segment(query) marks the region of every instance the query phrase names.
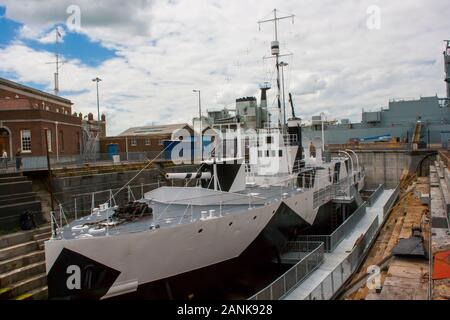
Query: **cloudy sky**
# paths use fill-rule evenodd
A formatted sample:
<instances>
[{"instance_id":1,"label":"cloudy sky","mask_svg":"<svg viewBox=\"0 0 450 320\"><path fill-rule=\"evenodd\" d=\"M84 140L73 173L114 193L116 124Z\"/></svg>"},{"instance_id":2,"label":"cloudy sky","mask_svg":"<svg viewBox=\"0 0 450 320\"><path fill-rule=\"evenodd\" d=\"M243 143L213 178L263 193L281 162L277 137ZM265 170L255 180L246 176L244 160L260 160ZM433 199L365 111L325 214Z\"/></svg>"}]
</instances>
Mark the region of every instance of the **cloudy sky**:
<instances>
[{"instance_id":1,"label":"cloudy sky","mask_svg":"<svg viewBox=\"0 0 450 320\"><path fill-rule=\"evenodd\" d=\"M285 70L286 90L292 92L297 113L305 119L324 111L329 118L349 118L353 121L360 121L361 109L378 109L386 106L390 98L413 98L436 94L443 96L445 92L442 55L444 46L442 39L450 39L450 2L446 0L342 0L289 0L277 1L255 0L133 0L129 1L115 0L0 0L0 76L50 92L53 88L54 56L55 26L59 26L62 37L59 49L65 62L60 73L60 94L72 100L76 111L96 114L95 84L90 80L98 75L103 80L100 84L101 111L107 115L109 135L114 135L131 126L165 123L189 122L198 111L197 97L191 90L201 89L203 109L232 108L237 97L258 94L258 84L268 81L275 85L274 60L262 58L270 55L270 41L274 38L273 24L258 25L257 20L272 18L275 7L281 15L295 14L294 24L289 18L279 23L279 36L282 52L294 54L283 59L290 64ZM270 90L269 107L275 112L275 90Z\"/></svg>"}]
</instances>

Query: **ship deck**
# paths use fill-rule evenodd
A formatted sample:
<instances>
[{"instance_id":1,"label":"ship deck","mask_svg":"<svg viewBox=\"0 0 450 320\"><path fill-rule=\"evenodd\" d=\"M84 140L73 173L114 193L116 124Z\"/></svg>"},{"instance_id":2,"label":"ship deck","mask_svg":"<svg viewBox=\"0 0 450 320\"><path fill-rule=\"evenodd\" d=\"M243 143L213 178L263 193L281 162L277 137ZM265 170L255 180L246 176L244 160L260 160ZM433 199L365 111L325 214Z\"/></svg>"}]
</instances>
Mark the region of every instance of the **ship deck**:
<instances>
[{"instance_id":1,"label":"ship deck","mask_svg":"<svg viewBox=\"0 0 450 320\"><path fill-rule=\"evenodd\" d=\"M89 215L78 219L64 226L61 231L62 239L73 239L81 237L116 235L127 233L140 232L152 229L165 228L194 222L203 219L217 218L222 216L241 213L250 209L269 204L278 201L282 198L286 198L305 191L303 189L292 186L256 186L250 185L244 190L233 194L235 198L240 200L242 204L231 204L227 202L201 205L197 205L162 202L150 199L141 199L136 201L146 203L153 209L153 216L143 217L138 220L119 224L110 218L114 212L114 208L110 208L96 211ZM92 234L87 232L90 228L101 224L102 228ZM83 232L74 231L73 227L80 228L84 225L91 226L84 228Z\"/></svg>"}]
</instances>

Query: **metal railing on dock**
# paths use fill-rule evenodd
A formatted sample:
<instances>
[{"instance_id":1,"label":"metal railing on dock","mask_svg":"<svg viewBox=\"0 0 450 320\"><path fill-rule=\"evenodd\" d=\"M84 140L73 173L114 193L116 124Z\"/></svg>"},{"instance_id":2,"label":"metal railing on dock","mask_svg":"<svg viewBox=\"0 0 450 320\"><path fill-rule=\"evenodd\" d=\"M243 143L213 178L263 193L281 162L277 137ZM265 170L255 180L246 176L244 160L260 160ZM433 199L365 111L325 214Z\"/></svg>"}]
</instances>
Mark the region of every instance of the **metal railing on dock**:
<instances>
[{"instance_id":1,"label":"metal railing on dock","mask_svg":"<svg viewBox=\"0 0 450 320\"><path fill-rule=\"evenodd\" d=\"M328 235L305 235L297 237L297 241L313 242L317 242L319 241L324 243L324 248L326 252L332 252L337 246L345 237L356 225L362 218L365 215L367 207L367 203L365 202L346 220L339 227L334 230L332 234Z\"/></svg>"},{"instance_id":2,"label":"metal railing on dock","mask_svg":"<svg viewBox=\"0 0 450 320\"><path fill-rule=\"evenodd\" d=\"M384 190L384 184L379 184L377 188L375 190L370 196L367 201L368 206L374 205L372 204L375 203L375 202L383 192Z\"/></svg>"},{"instance_id":3,"label":"metal railing on dock","mask_svg":"<svg viewBox=\"0 0 450 320\"><path fill-rule=\"evenodd\" d=\"M400 185L398 184L394 191L388 200L383 207L383 217L386 218L386 216L396 201L400 193Z\"/></svg>"},{"instance_id":4,"label":"metal railing on dock","mask_svg":"<svg viewBox=\"0 0 450 320\"><path fill-rule=\"evenodd\" d=\"M317 287L312 290L310 294L306 298L306 300L328 300L333 298L341 287L359 267L363 260L367 249L373 240L377 232L379 224L378 219L375 219L372 223L367 232L361 240L357 242L357 244L352 250L345 260L340 263Z\"/></svg>"},{"instance_id":5,"label":"metal railing on dock","mask_svg":"<svg viewBox=\"0 0 450 320\"><path fill-rule=\"evenodd\" d=\"M296 241L294 242L288 242L287 249L294 252L308 252L306 256L304 257L286 272L266 287L248 299L249 300L276 300L280 299L291 291L295 287L309 276L323 262L324 254L324 244L321 242L302 242Z\"/></svg>"},{"instance_id":6,"label":"metal railing on dock","mask_svg":"<svg viewBox=\"0 0 450 320\"><path fill-rule=\"evenodd\" d=\"M86 155L69 155L51 156L50 161L53 169L64 168L70 168L83 167L87 165L109 165L125 163L139 162L143 162L155 156L158 152L138 152L120 153L116 159L111 156L113 155L106 153L98 153ZM21 170L25 171L46 170L48 169L46 156L35 156L23 155L21 159L22 165ZM163 158L161 155L158 160Z\"/></svg>"}]
</instances>

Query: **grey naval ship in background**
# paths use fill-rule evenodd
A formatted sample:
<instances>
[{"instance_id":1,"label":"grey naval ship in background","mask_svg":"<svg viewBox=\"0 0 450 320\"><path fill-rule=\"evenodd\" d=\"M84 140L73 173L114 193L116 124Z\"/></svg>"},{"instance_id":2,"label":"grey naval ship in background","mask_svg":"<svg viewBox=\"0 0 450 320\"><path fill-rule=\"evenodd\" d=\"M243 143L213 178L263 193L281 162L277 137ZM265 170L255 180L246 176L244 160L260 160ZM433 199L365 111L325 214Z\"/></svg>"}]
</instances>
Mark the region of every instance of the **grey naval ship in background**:
<instances>
[{"instance_id":1,"label":"grey naval ship in background","mask_svg":"<svg viewBox=\"0 0 450 320\"><path fill-rule=\"evenodd\" d=\"M350 150L333 157L320 148L314 149L304 142L318 134L314 120L311 127L305 128L295 114L291 97L292 116L285 121L280 102L280 77L277 73L278 125L271 122L267 110L266 91L270 89L269 85L262 85L260 107L253 96L236 100L236 115L230 115L227 110L210 112L208 121L212 121L216 129L230 128L230 123L256 121L257 134L247 139L233 139L231 156L225 140L215 139L209 153L202 154L197 172L167 173L165 178L192 182L179 186L163 186L146 193L142 199L123 205L116 205L113 197L90 214L63 226L53 227L53 237L44 243L49 295L49 299L101 299L116 298L181 299L249 298L287 268L282 262L284 249L289 241L307 233L329 234L337 227L331 223L331 212L338 213L338 219L343 221L363 203L360 195L364 187L364 169L358 163L358 155ZM447 98L428 97L415 101L391 101L388 110L364 112L362 123L327 124L326 131L330 143L343 143L352 138L365 136L369 139L383 139L387 136L408 140L419 123L426 128L425 141L431 143L442 138L448 125L449 79L447 75ZM251 278L255 284L250 291L233 288L237 281ZM271 48L279 72L279 41L272 41ZM448 42L445 54L446 70L448 75L450 48ZM333 201L338 198L347 200L344 207L336 208ZM81 282L73 281L75 275L81 276ZM422 118L415 116L418 107ZM267 169L275 164L276 170Z\"/></svg>"}]
</instances>

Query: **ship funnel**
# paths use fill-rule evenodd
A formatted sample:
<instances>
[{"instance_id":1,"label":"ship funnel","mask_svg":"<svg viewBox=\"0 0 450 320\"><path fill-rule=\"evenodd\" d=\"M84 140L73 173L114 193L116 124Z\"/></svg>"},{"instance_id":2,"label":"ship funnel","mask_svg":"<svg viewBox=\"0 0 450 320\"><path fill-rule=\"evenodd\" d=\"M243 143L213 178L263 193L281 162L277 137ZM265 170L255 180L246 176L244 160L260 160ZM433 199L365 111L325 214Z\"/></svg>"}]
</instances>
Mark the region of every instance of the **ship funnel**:
<instances>
[{"instance_id":1,"label":"ship funnel","mask_svg":"<svg viewBox=\"0 0 450 320\"><path fill-rule=\"evenodd\" d=\"M443 51L444 57L444 63L446 78L445 77L447 95L447 99L450 99L450 40L444 40L446 43L446 48L444 52Z\"/></svg>"},{"instance_id":2,"label":"ship funnel","mask_svg":"<svg viewBox=\"0 0 450 320\"><path fill-rule=\"evenodd\" d=\"M266 82L260 85L261 94L260 105L261 108L267 108L267 91L270 90L271 86L272 85L268 82Z\"/></svg>"}]
</instances>

